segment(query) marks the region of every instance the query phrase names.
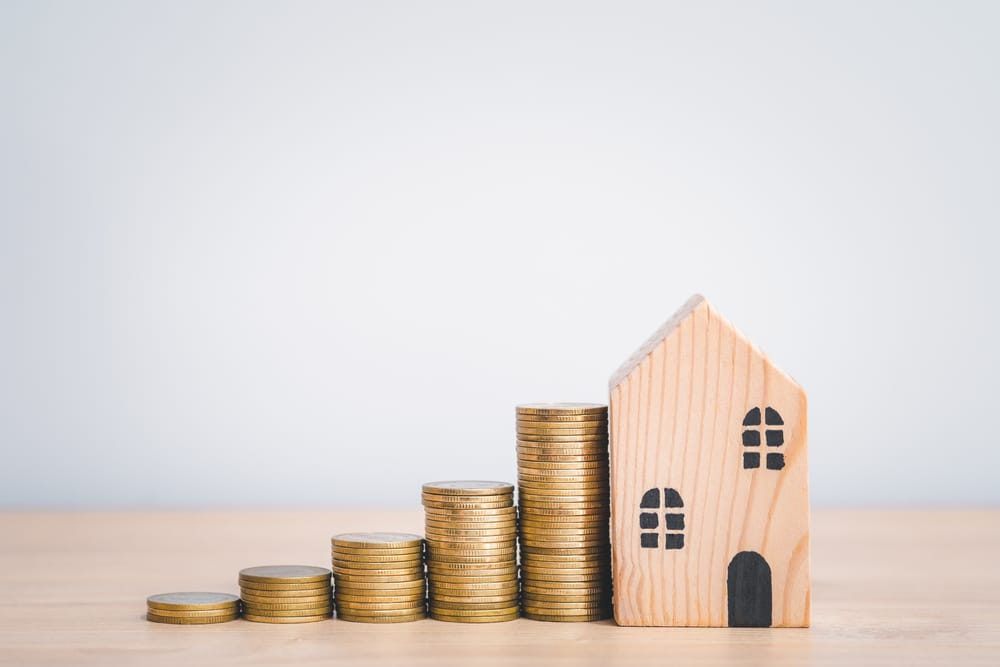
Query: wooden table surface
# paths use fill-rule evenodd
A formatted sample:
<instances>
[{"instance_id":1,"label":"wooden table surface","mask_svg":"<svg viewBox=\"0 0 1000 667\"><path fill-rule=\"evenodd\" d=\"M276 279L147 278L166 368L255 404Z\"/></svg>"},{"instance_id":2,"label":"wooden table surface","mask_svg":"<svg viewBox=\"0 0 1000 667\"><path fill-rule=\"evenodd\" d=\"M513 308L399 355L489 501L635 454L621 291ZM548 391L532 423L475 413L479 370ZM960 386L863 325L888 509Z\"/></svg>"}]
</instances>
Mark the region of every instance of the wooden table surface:
<instances>
[{"instance_id":1,"label":"wooden table surface","mask_svg":"<svg viewBox=\"0 0 1000 667\"><path fill-rule=\"evenodd\" d=\"M521 620L491 625L452 624L429 620L399 625L367 625L334 620L306 625L270 625L239 621L213 626L189 627L154 624L143 620L147 595L178 590L214 590L238 593L237 571L246 566L281 563L328 564L330 534L358 530L399 530L423 532L420 510L399 511L0 513L0 665L302 665L341 664L465 666L478 664L703 665L883 665L1000 665L1000 511L815 511L813 518L813 627L809 629L733 629L619 628L612 622L561 624Z\"/></svg>"}]
</instances>

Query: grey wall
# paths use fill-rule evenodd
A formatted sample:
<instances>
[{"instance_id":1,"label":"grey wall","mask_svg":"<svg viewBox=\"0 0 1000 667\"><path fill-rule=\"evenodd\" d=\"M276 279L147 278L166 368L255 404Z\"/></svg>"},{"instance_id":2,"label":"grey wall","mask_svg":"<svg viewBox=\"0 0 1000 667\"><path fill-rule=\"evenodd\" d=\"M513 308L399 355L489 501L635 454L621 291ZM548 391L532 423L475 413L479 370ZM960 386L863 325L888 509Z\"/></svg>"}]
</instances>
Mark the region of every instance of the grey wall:
<instances>
[{"instance_id":1,"label":"grey wall","mask_svg":"<svg viewBox=\"0 0 1000 667\"><path fill-rule=\"evenodd\" d=\"M514 478L513 404L539 400L605 400L608 375L692 292L701 291L810 391L812 490L816 505L997 503L1000 499L997 425L1000 136L1000 6L996 3L520 3L3 2L0 10L0 505L7 507L417 505L422 481L459 477Z\"/></svg>"}]
</instances>

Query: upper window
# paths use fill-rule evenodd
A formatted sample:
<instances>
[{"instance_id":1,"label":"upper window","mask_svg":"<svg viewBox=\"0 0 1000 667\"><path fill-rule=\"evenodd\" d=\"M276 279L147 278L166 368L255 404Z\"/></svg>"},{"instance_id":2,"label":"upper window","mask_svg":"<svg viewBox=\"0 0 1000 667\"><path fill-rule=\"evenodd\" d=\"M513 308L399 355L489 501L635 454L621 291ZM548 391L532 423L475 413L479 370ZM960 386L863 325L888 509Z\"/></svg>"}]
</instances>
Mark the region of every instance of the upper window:
<instances>
[{"instance_id":1,"label":"upper window","mask_svg":"<svg viewBox=\"0 0 1000 667\"><path fill-rule=\"evenodd\" d=\"M782 447L784 443L784 423L780 414L771 407L766 407L763 414L763 422L760 408L756 407L748 412L743 421L744 430L742 434L742 443L745 449L743 453L743 469L755 469L761 467L761 455L760 448L763 442L768 448L775 448ZM779 470L784 468L784 454L780 451L766 451L766 469Z\"/></svg>"},{"instance_id":2,"label":"upper window","mask_svg":"<svg viewBox=\"0 0 1000 667\"><path fill-rule=\"evenodd\" d=\"M639 525L641 530L640 537L641 548L660 548L662 534L663 549L682 549L684 545L684 513L675 511L685 506L679 492L671 488L659 488L652 488L645 492L640 503ZM661 525L659 510L669 510L662 513L663 520Z\"/></svg>"}]
</instances>

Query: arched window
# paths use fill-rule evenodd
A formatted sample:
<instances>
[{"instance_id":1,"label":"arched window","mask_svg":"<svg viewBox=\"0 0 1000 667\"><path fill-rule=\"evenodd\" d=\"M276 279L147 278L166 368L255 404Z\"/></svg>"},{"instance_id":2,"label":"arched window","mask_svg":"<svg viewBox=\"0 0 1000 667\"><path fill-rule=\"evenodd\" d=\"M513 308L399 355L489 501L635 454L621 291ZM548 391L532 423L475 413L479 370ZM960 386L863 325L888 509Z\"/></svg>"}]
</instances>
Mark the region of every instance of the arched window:
<instances>
[{"instance_id":1,"label":"arched window","mask_svg":"<svg viewBox=\"0 0 1000 667\"><path fill-rule=\"evenodd\" d=\"M744 430L742 434L742 443L745 449L743 455L743 469L760 469L761 457L759 449L762 443L761 433L766 447L781 447L784 443L783 419L779 413L771 407L766 407L763 416L763 428L761 423L762 417L760 408L756 407L748 412L743 421ZM766 468L772 470L780 470L784 468L784 454L779 451L767 451L766 456Z\"/></svg>"},{"instance_id":2,"label":"arched window","mask_svg":"<svg viewBox=\"0 0 1000 667\"><path fill-rule=\"evenodd\" d=\"M640 543L642 548L659 548L661 532L665 549L682 549L684 545L684 512L670 511L685 507L679 493L675 489L669 488L662 489L662 495L660 488L653 488L646 491L641 499L639 519L640 533ZM662 526L660 522L660 509L665 509Z\"/></svg>"}]
</instances>

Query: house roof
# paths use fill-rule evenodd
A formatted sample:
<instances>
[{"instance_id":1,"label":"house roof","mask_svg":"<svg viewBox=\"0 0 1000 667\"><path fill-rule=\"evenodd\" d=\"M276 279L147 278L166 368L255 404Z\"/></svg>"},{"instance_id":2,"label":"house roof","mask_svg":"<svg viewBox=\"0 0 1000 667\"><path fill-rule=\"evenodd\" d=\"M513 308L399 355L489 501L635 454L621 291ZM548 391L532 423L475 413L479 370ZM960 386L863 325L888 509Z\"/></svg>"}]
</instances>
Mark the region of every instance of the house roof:
<instances>
[{"instance_id":1,"label":"house roof","mask_svg":"<svg viewBox=\"0 0 1000 667\"><path fill-rule=\"evenodd\" d=\"M700 308L711 308L705 297L696 293L661 326L656 330L648 340L639 347L612 376L609 383L609 388L613 389L624 381L662 341L668 337L689 317ZM774 365L767 356L757 346L750 343L756 351L770 366L780 373L792 383L798 385L796 381ZM712 309L713 313L735 330L737 336L746 340L744 335L716 311Z\"/></svg>"}]
</instances>

